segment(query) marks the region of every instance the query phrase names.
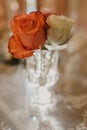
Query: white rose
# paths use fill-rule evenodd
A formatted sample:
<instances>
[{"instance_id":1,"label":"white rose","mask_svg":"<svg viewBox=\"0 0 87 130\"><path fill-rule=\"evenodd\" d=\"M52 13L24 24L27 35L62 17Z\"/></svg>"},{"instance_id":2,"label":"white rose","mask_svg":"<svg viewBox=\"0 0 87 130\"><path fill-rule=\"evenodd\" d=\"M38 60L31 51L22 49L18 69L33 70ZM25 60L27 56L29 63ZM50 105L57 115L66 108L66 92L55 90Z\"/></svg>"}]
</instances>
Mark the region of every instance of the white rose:
<instances>
[{"instance_id":1,"label":"white rose","mask_svg":"<svg viewBox=\"0 0 87 130\"><path fill-rule=\"evenodd\" d=\"M71 19L64 16L52 15L51 15L47 17L47 21L46 21L49 26L49 29L47 31L47 40L49 44L53 45L57 44L55 45L61 45L67 42L71 36L71 31L73 23L73 21Z\"/></svg>"}]
</instances>

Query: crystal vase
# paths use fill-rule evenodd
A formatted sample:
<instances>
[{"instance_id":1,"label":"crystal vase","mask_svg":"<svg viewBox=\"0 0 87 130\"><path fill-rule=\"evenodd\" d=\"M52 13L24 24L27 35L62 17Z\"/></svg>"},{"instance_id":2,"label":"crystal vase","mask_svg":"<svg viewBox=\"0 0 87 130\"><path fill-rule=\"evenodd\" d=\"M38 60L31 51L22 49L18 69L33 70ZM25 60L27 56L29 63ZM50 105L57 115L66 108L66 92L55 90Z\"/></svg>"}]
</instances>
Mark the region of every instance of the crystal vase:
<instances>
[{"instance_id":1,"label":"crystal vase","mask_svg":"<svg viewBox=\"0 0 87 130\"><path fill-rule=\"evenodd\" d=\"M68 46L65 45L61 45L63 46L57 46L57 50L51 50L51 47L50 50L36 50L31 57L27 58L26 57L25 73L25 93L26 97L25 104L25 109L23 113L21 118L26 127L26 129L31 129L31 125L33 125L33 126L32 130L43 130L40 128L44 128L44 124L45 126L47 122L51 122L48 120L52 118L50 118L50 113L56 105L57 101L56 95L54 91L54 87L55 87L59 77L58 64L59 55L59 51L58 50L64 49ZM48 129L48 126L47 127Z\"/></svg>"},{"instance_id":2,"label":"crystal vase","mask_svg":"<svg viewBox=\"0 0 87 130\"><path fill-rule=\"evenodd\" d=\"M53 104L54 98L55 93L54 93L52 89L57 81L59 76L58 69L58 51L56 51L50 50L52 51L46 50L38 50L34 52L33 56L30 57L26 59L26 66L25 70L26 78L26 86L25 84L26 90L26 108L30 111L28 112L32 111L30 110L31 108L35 115L35 111L38 109L40 111L46 111L47 107ZM33 108L31 107L34 106ZM43 109L45 110L40 110ZM36 113L38 113L37 111Z\"/></svg>"}]
</instances>

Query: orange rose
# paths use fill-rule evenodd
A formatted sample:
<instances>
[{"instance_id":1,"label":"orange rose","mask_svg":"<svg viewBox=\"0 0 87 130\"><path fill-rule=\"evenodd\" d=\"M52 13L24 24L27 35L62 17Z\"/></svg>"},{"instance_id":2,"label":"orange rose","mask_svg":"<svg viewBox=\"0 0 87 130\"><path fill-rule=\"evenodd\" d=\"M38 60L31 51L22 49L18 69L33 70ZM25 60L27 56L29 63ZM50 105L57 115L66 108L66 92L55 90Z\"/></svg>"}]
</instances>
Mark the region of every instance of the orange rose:
<instances>
[{"instance_id":1,"label":"orange rose","mask_svg":"<svg viewBox=\"0 0 87 130\"><path fill-rule=\"evenodd\" d=\"M8 48L9 48L9 52L16 58L24 58L32 55L34 50L39 48L44 44L45 40L46 40L44 26L45 28L45 18L43 14L38 11L39 12L32 12L29 14L22 14L14 17L11 21L11 26L13 33L13 37L12 35L9 41Z\"/></svg>"}]
</instances>

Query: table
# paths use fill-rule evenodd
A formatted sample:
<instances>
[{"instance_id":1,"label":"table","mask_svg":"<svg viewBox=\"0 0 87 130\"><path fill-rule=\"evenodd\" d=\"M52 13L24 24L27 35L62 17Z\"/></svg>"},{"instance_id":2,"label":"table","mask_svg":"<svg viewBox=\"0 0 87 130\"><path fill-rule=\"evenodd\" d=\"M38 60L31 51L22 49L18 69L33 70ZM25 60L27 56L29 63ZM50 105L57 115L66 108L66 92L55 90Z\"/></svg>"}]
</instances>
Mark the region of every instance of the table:
<instances>
[{"instance_id":1,"label":"table","mask_svg":"<svg viewBox=\"0 0 87 130\"><path fill-rule=\"evenodd\" d=\"M43 122L39 122L40 127L41 126L43 126L43 129L42 128L38 128L37 130L79 130L87 130L87 88L86 86L87 82L85 78L83 79L85 85L83 85L80 79L74 75L75 76L67 74L63 75L61 72L60 77L58 83L55 85L55 89L54 89L56 96L57 102L56 106L54 106L52 111L51 111L44 124L41 123ZM21 118L19 118L22 113L24 109L25 99L25 89L24 85L25 85L23 69L23 65L18 65L16 70L12 73L6 74L0 74L0 121L2 124L3 125L3 120L5 124L4 125L5 126L10 129L4 129L7 130L24 130L26 127L20 119ZM36 126L32 125L32 120L31 123L30 130L36 130L36 128ZM37 125L38 123L36 120L35 120L34 120Z\"/></svg>"}]
</instances>

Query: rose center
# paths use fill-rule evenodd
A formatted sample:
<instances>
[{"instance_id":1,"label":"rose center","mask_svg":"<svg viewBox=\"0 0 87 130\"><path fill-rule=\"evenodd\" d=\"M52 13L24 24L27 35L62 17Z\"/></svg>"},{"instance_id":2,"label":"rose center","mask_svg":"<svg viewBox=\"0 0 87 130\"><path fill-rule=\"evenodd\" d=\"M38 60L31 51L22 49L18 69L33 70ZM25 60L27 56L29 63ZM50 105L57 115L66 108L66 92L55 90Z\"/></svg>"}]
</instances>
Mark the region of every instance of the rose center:
<instances>
[{"instance_id":1,"label":"rose center","mask_svg":"<svg viewBox=\"0 0 87 130\"><path fill-rule=\"evenodd\" d=\"M24 32L28 32L35 28L36 26L36 22L31 20L32 21L28 21L24 23L22 27L24 31Z\"/></svg>"}]
</instances>

